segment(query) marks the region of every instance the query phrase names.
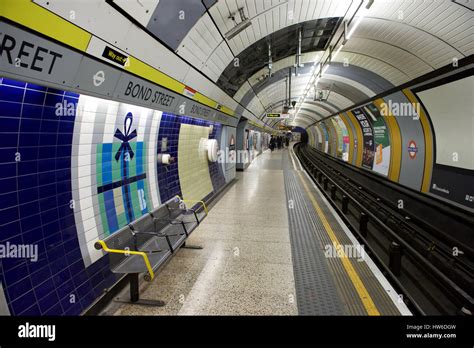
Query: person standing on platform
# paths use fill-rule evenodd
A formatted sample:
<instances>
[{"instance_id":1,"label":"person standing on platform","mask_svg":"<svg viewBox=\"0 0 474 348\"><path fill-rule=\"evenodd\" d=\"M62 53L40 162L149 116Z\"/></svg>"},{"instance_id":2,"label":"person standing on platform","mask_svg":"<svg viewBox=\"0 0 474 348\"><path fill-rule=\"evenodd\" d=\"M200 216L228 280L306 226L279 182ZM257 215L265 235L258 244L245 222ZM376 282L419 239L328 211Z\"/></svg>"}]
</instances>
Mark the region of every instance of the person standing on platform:
<instances>
[{"instance_id":1,"label":"person standing on platform","mask_svg":"<svg viewBox=\"0 0 474 348\"><path fill-rule=\"evenodd\" d=\"M269 147L271 151L272 153L275 148L275 139L273 135L272 135L269 143Z\"/></svg>"}]
</instances>

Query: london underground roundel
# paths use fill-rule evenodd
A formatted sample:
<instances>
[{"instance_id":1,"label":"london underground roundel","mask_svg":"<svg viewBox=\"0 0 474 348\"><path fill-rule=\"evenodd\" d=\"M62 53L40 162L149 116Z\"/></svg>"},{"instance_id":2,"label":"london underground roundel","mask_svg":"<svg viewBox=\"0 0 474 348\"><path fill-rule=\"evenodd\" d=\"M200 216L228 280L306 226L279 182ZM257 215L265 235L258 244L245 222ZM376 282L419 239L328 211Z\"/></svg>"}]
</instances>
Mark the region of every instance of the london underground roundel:
<instances>
[{"instance_id":1,"label":"london underground roundel","mask_svg":"<svg viewBox=\"0 0 474 348\"><path fill-rule=\"evenodd\" d=\"M415 159L418 151L417 145L415 141L413 140L411 140L408 145L408 152L411 159Z\"/></svg>"}]
</instances>

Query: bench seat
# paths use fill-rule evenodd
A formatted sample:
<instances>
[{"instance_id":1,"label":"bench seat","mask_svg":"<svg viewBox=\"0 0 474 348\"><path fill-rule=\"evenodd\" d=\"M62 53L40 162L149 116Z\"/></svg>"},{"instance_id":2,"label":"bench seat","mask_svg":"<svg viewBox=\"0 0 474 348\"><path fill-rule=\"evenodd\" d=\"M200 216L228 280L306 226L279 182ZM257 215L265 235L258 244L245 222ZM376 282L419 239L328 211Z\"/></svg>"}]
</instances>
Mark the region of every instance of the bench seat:
<instances>
[{"instance_id":1,"label":"bench seat","mask_svg":"<svg viewBox=\"0 0 474 348\"><path fill-rule=\"evenodd\" d=\"M102 249L109 253L109 261L111 272L121 274L128 274L130 281L130 302L145 305L164 305L163 301L145 300L139 300L139 274L143 273L145 280L149 281L153 279L156 271L170 259L180 247L184 247L187 238L196 228L207 214L207 208L204 202L200 201L202 209L188 209L179 197L174 197L150 213L146 214L109 236L104 240L100 240L95 243L96 250ZM191 248L201 248L199 247L185 246Z\"/></svg>"}]
</instances>

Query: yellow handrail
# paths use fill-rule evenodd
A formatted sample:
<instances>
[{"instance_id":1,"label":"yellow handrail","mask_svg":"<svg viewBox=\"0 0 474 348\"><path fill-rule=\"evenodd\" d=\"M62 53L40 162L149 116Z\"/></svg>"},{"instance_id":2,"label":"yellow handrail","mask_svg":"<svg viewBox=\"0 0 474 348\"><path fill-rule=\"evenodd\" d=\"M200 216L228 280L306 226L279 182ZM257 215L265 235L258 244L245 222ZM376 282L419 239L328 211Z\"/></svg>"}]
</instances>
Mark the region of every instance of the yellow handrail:
<instances>
[{"instance_id":1,"label":"yellow handrail","mask_svg":"<svg viewBox=\"0 0 474 348\"><path fill-rule=\"evenodd\" d=\"M121 254L134 255L139 255L143 257L146 266L150 276L150 280L154 280L154 273L148 258L147 254L143 252L126 250L110 249L108 247L104 241L102 240L98 240L97 243L99 243L104 251L111 253Z\"/></svg>"},{"instance_id":2,"label":"yellow handrail","mask_svg":"<svg viewBox=\"0 0 474 348\"><path fill-rule=\"evenodd\" d=\"M187 203L185 202L194 203L201 203L202 207L203 205L204 211L206 212L206 216L208 213L208 209L204 201L200 200L185 200L183 199L179 196L177 196L182 202Z\"/></svg>"}]
</instances>

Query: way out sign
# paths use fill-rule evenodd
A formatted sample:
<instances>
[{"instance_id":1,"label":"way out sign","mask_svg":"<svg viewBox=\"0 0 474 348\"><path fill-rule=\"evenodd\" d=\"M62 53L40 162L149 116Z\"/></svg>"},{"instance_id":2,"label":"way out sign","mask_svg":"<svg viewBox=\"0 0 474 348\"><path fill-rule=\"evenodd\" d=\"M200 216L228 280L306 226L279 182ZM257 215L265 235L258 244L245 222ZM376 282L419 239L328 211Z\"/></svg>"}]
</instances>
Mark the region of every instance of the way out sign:
<instances>
[{"instance_id":1,"label":"way out sign","mask_svg":"<svg viewBox=\"0 0 474 348\"><path fill-rule=\"evenodd\" d=\"M278 119L287 119L289 118L289 114L277 113L267 113L266 116L267 118Z\"/></svg>"}]
</instances>

